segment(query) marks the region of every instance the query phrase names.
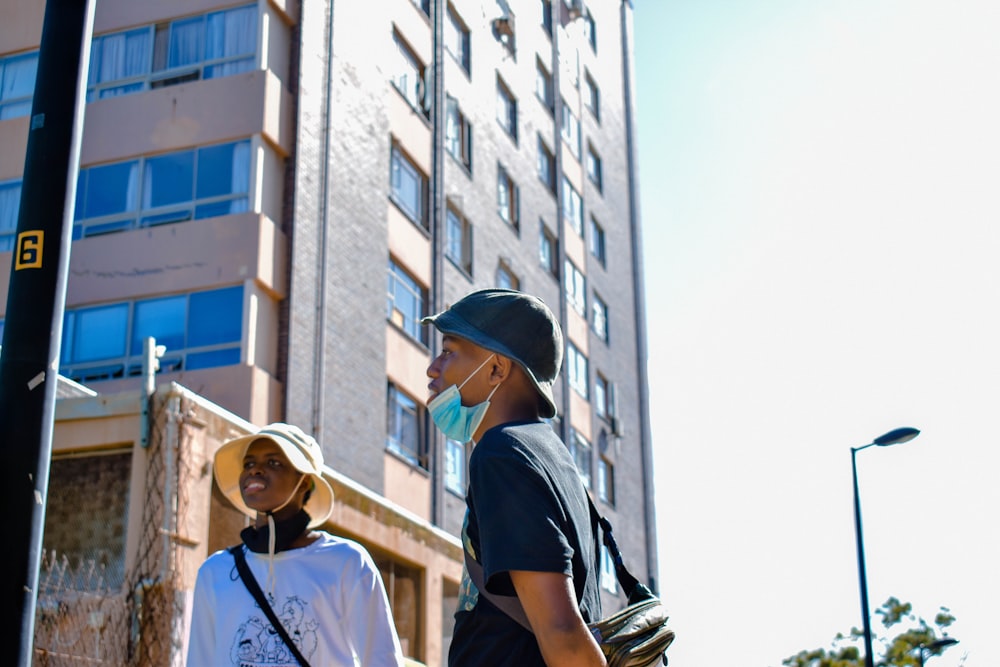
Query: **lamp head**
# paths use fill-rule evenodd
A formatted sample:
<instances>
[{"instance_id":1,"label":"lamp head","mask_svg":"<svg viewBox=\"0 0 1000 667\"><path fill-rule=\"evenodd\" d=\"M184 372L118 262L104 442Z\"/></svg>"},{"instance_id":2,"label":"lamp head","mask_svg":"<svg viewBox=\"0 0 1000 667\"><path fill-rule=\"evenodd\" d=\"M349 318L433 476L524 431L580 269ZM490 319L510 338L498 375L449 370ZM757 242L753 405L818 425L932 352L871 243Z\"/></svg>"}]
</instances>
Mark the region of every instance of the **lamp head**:
<instances>
[{"instance_id":1,"label":"lamp head","mask_svg":"<svg viewBox=\"0 0 1000 667\"><path fill-rule=\"evenodd\" d=\"M928 644L921 645L920 649L933 650L945 648L960 642L958 640L950 637L943 637Z\"/></svg>"},{"instance_id":2,"label":"lamp head","mask_svg":"<svg viewBox=\"0 0 1000 667\"><path fill-rule=\"evenodd\" d=\"M920 432L918 429L910 427L901 427L884 434L875 439L872 444L879 446L890 446L907 442L915 438Z\"/></svg>"}]
</instances>

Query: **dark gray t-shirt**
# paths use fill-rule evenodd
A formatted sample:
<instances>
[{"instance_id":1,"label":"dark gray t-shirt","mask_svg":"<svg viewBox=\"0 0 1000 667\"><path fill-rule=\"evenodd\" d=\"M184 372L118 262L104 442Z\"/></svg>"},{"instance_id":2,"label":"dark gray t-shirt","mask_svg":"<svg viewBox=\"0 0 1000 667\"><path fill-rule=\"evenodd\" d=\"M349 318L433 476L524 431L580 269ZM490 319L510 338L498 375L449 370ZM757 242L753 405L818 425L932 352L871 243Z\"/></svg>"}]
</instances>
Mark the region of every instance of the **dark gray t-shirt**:
<instances>
[{"instance_id":1,"label":"dark gray t-shirt","mask_svg":"<svg viewBox=\"0 0 1000 667\"><path fill-rule=\"evenodd\" d=\"M587 496L578 471L565 445L546 422L513 422L488 430L472 451L463 544L468 552L483 566L487 589L498 596L515 594L509 574L511 570L557 572L571 575L582 616L587 623L601 617L595 540ZM545 666L535 638L531 633L479 595L466 573L463 579L449 659L449 667L481 665L521 667Z\"/></svg>"}]
</instances>

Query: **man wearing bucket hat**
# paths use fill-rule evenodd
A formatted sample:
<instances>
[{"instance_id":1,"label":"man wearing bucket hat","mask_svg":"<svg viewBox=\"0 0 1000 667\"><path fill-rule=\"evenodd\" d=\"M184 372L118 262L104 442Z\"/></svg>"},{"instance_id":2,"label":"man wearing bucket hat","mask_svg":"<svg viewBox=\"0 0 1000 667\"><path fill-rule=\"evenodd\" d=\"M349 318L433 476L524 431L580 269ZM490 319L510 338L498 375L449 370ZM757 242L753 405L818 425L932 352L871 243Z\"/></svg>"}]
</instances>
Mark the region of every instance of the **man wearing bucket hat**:
<instances>
[{"instance_id":1,"label":"man wearing bucket hat","mask_svg":"<svg viewBox=\"0 0 1000 667\"><path fill-rule=\"evenodd\" d=\"M358 543L316 529L324 523L333 509L333 491L322 475L323 457L317 442L296 426L276 422L255 433L227 441L214 456L214 475L221 493L253 522L240 533L246 563L296 649L310 666L402 666L403 659L381 575L367 550ZM224 549L209 556L198 571L194 593L187 667L300 665L236 572L234 553Z\"/></svg>"},{"instance_id":2,"label":"man wearing bucket hat","mask_svg":"<svg viewBox=\"0 0 1000 667\"><path fill-rule=\"evenodd\" d=\"M427 407L436 425L449 439L475 443L469 465L466 517L462 535L466 561L449 658L450 667L479 665L528 667L541 665L583 667L606 665L605 657L586 624L601 617L595 540L586 493L568 449L545 420L557 414L552 390L562 362L563 338L557 319L539 298L515 290L485 289L468 294L445 311L422 319L442 333L441 352L428 367L430 397ZM515 595L524 609L531 629L526 629L478 591L470 575L473 570L488 592L512 600Z\"/></svg>"}]
</instances>

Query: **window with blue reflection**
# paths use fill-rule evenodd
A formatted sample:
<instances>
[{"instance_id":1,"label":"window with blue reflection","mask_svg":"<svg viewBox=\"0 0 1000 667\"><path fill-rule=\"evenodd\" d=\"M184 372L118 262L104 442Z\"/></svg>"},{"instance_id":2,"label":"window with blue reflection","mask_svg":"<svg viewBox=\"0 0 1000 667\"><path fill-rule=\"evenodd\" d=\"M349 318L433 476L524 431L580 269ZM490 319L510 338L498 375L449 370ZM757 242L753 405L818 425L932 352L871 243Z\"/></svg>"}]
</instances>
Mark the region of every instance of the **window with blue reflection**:
<instances>
[{"instance_id":1,"label":"window with blue reflection","mask_svg":"<svg viewBox=\"0 0 1000 667\"><path fill-rule=\"evenodd\" d=\"M131 355L139 355L143 354L143 341L148 337L153 337L158 345L164 345L169 350L183 349L184 345L186 299L183 295L136 302L134 320L131 339Z\"/></svg>"},{"instance_id":2,"label":"window with blue reflection","mask_svg":"<svg viewBox=\"0 0 1000 667\"><path fill-rule=\"evenodd\" d=\"M187 347L199 347L241 341L242 328L243 286L236 286L223 289L195 293L190 296L188 334Z\"/></svg>"},{"instance_id":3,"label":"window with blue reflection","mask_svg":"<svg viewBox=\"0 0 1000 667\"><path fill-rule=\"evenodd\" d=\"M153 208L191 201L193 197L194 169L194 151L184 151L147 159L143 181L143 209Z\"/></svg>"},{"instance_id":4,"label":"window with blue reflection","mask_svg":"<svg viewBox=\"0 0 1000 667\"><path fill-rule=\"evenodd\" d=\"M74 326L70 328L72 333L69 339L69 362L76 363L94 361L124 356L127 337L128 311L128 303L77 310L74 313Z\"/></svg>"},{"instance_id":5,"label":"window with blue reflection","mask_svg":"<svg viewBox=\"0 0 1000 667\"><path fill-rule=\"evenodd\" d=\"M133 160L114 164L92 167L86 170L86 175L78 184L78 193L82 190L82 196L78 195L78 204L77 219L101 217L135 210L137 202L138 182L138 162Z\"/></svg>"},{"instance_id":6,"label":"window with blue reflection","mask_svg":"<svg viewBox=\"0 0 1000 667\"><path fill-rule=\"evenodd\" d=\"M193 370L232 365L237 365L240 361L240 348L233 348L197 353L189 353L186 358L187 361L186 366L187 370Z\"/></svg>"},{"instance_id":7,"label":"window with blue reflection","mask_svg":"<svg viewBox=\"0 0 1000 667\"><path fill-rule=\"evenodd\" d=\"M246 194L249 189L250 165L250 146L248 142L240 142L202 148L198 150L198 168L196 195L198 199L240 193Z\"/></svg>"},{"instance_id":8,"label":"window with blue reflection","mask_svg":"<svg viewBox=\"0 0 1000 667\"><path fill-rule=\"evenodd\" d=\"M18 219L21 190L21 180L0 183L0 252L13 250Z\"/></svg>"},{"instance_id":9,"label":"window with blue reflection","mask_svg":"<svg viewBox=\"0 0 1000 667\"><path fill-rule=\"evenodd\" d=\"M37 71L38 51L0 58L0 120L24 116L30 114Z\"/></svg>"}]
</instances>

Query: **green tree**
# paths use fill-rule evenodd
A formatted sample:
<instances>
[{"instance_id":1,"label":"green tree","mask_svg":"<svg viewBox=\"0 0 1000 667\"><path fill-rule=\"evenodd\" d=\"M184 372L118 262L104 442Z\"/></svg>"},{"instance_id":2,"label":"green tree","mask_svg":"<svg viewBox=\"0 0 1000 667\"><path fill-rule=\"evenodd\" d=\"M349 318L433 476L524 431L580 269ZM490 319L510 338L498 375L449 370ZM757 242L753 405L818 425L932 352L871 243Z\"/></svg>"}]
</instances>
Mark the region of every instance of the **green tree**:
<instances>
[{"instance_id":1,"label":"green tree","mask_svg":"<svg viewBox=\"0 0 1000 667\"><path fill-rule=\"evenodd\" d=\"M941 606L931 625L913 613L911 604L902 602L891 596L875 613L880 616L883 627L896 633L893 637L873 637L873 648L877 654L880 644L884 654L874 656L875 667L917 667L920 663L919 652L914 649L921 645L926 645L946 635L946 629L956 620L947 608ZM863 631L855 627L845 636L842 632L836 635L830 648L819 648L811 650L803 650L783 660L784 667L864 667L864 657L861 650ZM924 651L926 659L939 653L940 649Z\"/></svg>"}]
</instances>

